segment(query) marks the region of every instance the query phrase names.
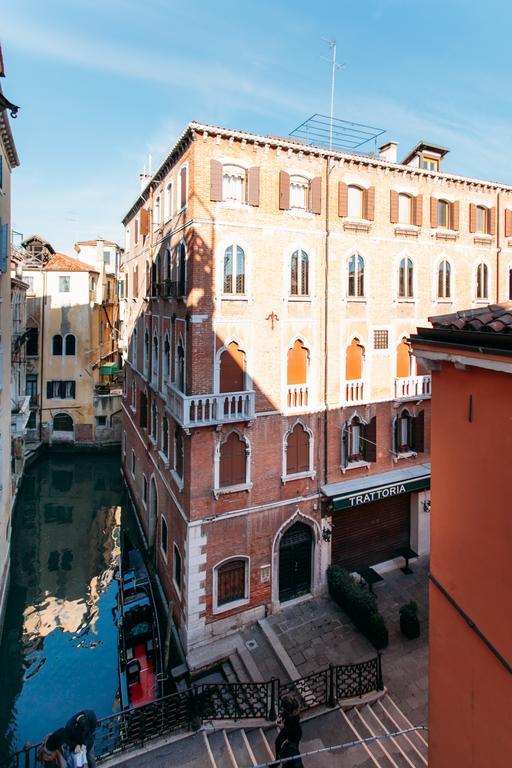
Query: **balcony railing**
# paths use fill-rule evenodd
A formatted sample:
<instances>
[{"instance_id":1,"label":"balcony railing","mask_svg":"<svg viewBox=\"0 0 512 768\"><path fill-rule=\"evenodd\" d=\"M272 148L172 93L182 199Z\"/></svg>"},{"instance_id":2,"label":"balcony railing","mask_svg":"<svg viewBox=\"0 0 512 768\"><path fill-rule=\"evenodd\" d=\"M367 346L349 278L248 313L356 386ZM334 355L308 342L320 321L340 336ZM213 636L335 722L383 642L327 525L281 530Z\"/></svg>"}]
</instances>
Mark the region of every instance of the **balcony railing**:
<instances>
[{"instance_id":1,"label":"balcony railing","mask_svg":"<svg viewBox=\"0 0 512 768\"><path fill-rule=\"evenodd\" d=\"M354 379L352 380L348 380L344 383L343 394L343 400L345 405L361 404L365 402L366 392L366 387L364 379Z\"/></svg>"},{"instance_id":2,"label":"balcony railing","mask_svg":"<svg viewBox=\"0 0 512 768\"><path fill-rule=\"evenodd\" d=\"M295 385L288 385L287 392L287 405L288 409L299 410L309 407L309 388L307 384L297 384Z\"/></svg>"},{"instance_id":3,"label":"balcony railing","mask_svg":"<svg viewBox=\"0 0 512 768\"><path fill-rule=\"evenodd\" d=\"M420 376L397 378L395 380L395 399L407 399L430 398L431 394L431 375L422 375Z\"/></svg>"},{"instance_id":4,"label":"balcony railing","mask_svg":"<svg viewBox=\"0 0 512 768\"><path fill-rule=\"evenodd\" d=\"M255 391L247 391L217 394L195 395L185 395L172 384L167 384L167 403L172 415L185 428L251 420L255 418Z\"/></svg>"},{"instance_id":5,"label":"balcony railing","mask_svg":"<svg viewBox=\"0 0 512 768\"><path fill-rule=\"evenodd\" d=\"M165 280L161 282L153 285L151 292L154 296L159 296L165 298L178 298L185 295L185 286L184 281L177 281Z\"/></svg>"}]
</instances>

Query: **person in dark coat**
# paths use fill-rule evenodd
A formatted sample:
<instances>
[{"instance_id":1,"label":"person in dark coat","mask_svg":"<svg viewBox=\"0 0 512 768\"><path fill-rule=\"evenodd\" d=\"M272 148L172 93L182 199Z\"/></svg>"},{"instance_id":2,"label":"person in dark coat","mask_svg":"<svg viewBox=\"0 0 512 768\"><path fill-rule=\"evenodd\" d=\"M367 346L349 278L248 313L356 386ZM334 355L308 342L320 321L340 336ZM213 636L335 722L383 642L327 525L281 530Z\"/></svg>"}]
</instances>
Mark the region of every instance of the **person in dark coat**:
<instances>
[{"instance_id":1,"label":"person in dark coat","mask_svg":"<svg viewBox=\"0 0 512 768\"><path fill-rule=\"evenodd\" d=\"M42 744L37 754L38 760L46 766L57 766L57 768L73 768L73 761L66 740L67 736L64 728L61 728L47 735Z\"/></svg>"},{"instance_id":2,"label":"person in dark coat","mask_svg":"<svg viewBox=\"0 0 512 768\"><path fill-rule=\"evenodd\" d=\"M291 757L300 753L300 741L302 737L302 731L299 714L300 708L298 699L292 694L285 694L281 700L281 704L280 715L277 722L278 734L275 743L275 750L276 758L280 758ZM303 765L299 757L297 761L293 761L283 764L289 768L299 768Z\"/></svg>"},{"instance_id":3,"label":"person in dark coat","mask_svg":"<svg viewBox=\"0 0 512 768\"><path fill-rule=\"evenodd\" d=\"M77 746L86 745L88 768L95 768L96 764L96 759L94 749L95 732L97 725L97 718L93 710L84 710L77 713L70 718L66 724L65 728L66 734L66 741L72 752Z\"/></svg>"}]
</instances>

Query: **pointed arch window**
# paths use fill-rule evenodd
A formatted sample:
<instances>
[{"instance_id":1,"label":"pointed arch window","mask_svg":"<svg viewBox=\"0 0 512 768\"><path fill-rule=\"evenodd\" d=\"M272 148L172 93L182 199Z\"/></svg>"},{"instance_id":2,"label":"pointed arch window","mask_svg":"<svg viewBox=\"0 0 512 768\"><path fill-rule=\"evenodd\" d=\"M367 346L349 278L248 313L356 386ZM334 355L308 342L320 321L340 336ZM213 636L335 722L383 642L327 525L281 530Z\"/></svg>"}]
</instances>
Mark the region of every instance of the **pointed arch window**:
<instances>
[{"instance_id":1,"label":"pointed arch window","mask_svg":"<svg viewBox=\"0 0 512 768\"><path fill-rule=\"evenodd\" d=\"M245 374L246 364L245 353L235 341L231 341L222 353L220 357L219 388L220 393L245 391Z\"/></svg>"},{"instance_id":2,"label":"pointed arch window","mask_svg":"<svg viewBox=\"0 0 512 768\"><path fill-rule=\"evenodd\" d=\"M364 260L362 256L356 253L351 255L348 262L348 280L347 293L349 297L364 297Z\"/></svg>"},{"instance_id":3,"label":"pointed arch window","mask_svg":"<svg viewBox=\"0 0 512 768\"><path fill-rule=\"evenodd\" d=\"M183 297L186 295L187 278L186 273L187 264L185 243L181 242L177 248L177 282L178 296Z\"/></svg>"},{"instance_id":4,"label":"pointed arch window","mask_svg":"<svg viewBox=\"0 0 512 768\"><path fill-rule=\"evenodd\" d=\"M242 485L246 483L247 477L247 447L245 441L235 432L231 432L225 441L221 444L220 449L219 484L220 488Z\"/></svg>"},{"instance_id":5,"label":"pointed arch window","mask_svg":"<svg viewBox=\"0 0 512 768\"><path fill-rule=\"evenodd\" d=\"M165 415L162 420L162 452L167 459L169 455L169 424L168 420Z\"/></svg>"},{"instance_id":6,"label":"pointed arch window","mask_svg":"<svg viewBox=\"0 0 512 768\"><path fill-rule=\"evenodd\" d=\"M356 336L351 342L346 351L346 357L345 362L346 364L345 377L347 381L360 380L364 378L364 347L360 342L360 341Z\"/></svg>"},{"instance_id":7,"label":"pointed arch window","mask_svg":"<svg viewBox=\"0 0 512 768\"><path fill-rule=\"evenodd\" d=\"M170 379L171 367L170 342L167 334L164 341L164 376L166 382Z\"/></svg>"},{"instance_id":8,"label":"pointed arch window","mask_svg":"<svg viewBox=\"0 0 512 768\"><path fill-rule=\"evenodd\" d=\"M139 423L140 427L145 429L147 428L148 412L148 401L147 396L145 392L141 391L139 401Z\"/></svg>"},{"instance_id":9,"label":"pointed arch window","mask_svg":"<svg viewBox=\"0 0 512 768\"><path fill-rule=\"evenodd\" d=\"M137 327L134 325L131 341L131 359L134 367L138 367L137 366L138 349L137 351L138 340Z\"/></svg>"},{"instance_id":10,"label":"pointed arch window","mask_svg":"<svg viewBox=\"0 0 512 768\"><path fill-rule=\"evenodd\" d=\"M158 381L159 371L159 346L158 337L155 335L153 338L153 351L151 363L152 363L152 383L156 385Z\"/></svg>"},{"instance_id":11,"label":"pointed arch window","mask_svg":"<svg viewBox=\"0 0 512 768\"><path fill-rule=\"evenodd\" d=\"M481 263L477 266L476 277L476 300L488 300L488 268L485 263Z\"/></svg>"},{"instance_id":12,"label":"pointed arch window","mask_svg":"<svg viewBox=\"0 0 512 768\"><path fill-rule=\"evenodd\" d=\"M414 276L413 271L413 261L408 257L403 257L400 262L399 267L398 294L399 298L413 298L413 280Z\"/></svg>"},{"instance_id":13,"label":"pointed arch window","mask_svg":"<svg viewBox=\"0 0 512 768\"><path fill-rule=\"evenodd\" d=\"M396 366L396 374L397 378L409 378L412 374L412 361L411 346L407 341L406 337L403 337L397 347Z\"/></svg>"},{"instance_id":14,"label":"pointed arch window","mask_svg":"<svg viewBox=\"0 0 512 768\"><path fill-rule=\"evenodd\" d=\"M437 285L437 298L442 299L446 299L451 298L451 264L447 259L443 259L438 266Z\"/></svg>"},{"instance_id":15,"label":"pointed arch window","mask_svg":"<svg viewBox=\"0 0 512 768\"><path fill-rule=\"evenodd\" d=\"M286 476L299 474L310 471L310 441L311 437L309 433L301 423L297 423L288 435L286 441Z\"/></svg>"},{"instance_id":16,"label":"pointed arch window","mask_svg":"<svg viewBox=\"0 0 512 768\"><path fill-rule=\"evenodd\" d=\"M59 334L55 334L52 339L52 355L57 356L61 356L63 352L63 337Z\"/></svg>"},{"instance_id":17,"label":"pointed arch window","mask_svg":"<svg viewBox=\"0 0 512 768\"><path fill-rule=\"evenodd\" d=\"M151 436L154 441L157 442L158 430L158 413L157 406L155 401L153 401L151 411Z\"/></svg>"},{"instance_id":18,"label":"pointed arch window","mask_svg":"<svg viewBox=\"0 0 512 768\"><path fill-rule=\"evenodd\" d=\"M182 341L181 336L176 349L175 374L175 384L178 389L182 392L184 392L185 386L185 354L183 345Z\"/></svg>"},{"instance_id":19,"label":"pointed arch window","mask_svg":"<svg viewBox=\"0 0 512 768\"><path fill-rule=\"evenodd\" d=\"M146 328L144 336L144 348L143 369L144 375L147 376L148 372L149 360L150 348L149 333Z\"/></svg>"},{"instance_id":20,"label":"pointed arch window","mask_svg":"<svg viewBox=\"0 0 512 768\"><path fill-rule=\"evenodd\" d=\"M246 277L245 272L245 252L238 244L231 244L224 250L223 279L223 293L230 295L241 295L245 294Z\"/></svg>"},{"instance_id":21,"label":"pointed arch window","mask_svg":"<svg viewBox=\"0 0 512 768\"><path fill-rule=\"evenodd\" d=\"M307 253L302 250L297 250L291 255L290 280L290 294L293 296L309 296L309 258Z\"/></svg>"},{"instance_id":22,"label":"pointed arch window","mask_svg":"<svg viewBox=\"0 0 512 768\"><path fill-rule=\"evenodd\" d=\"M178 426L175 431L174 440L174 470L179 479L183 479L184 467L184 433Z\"/></svg>"}]
</instances>

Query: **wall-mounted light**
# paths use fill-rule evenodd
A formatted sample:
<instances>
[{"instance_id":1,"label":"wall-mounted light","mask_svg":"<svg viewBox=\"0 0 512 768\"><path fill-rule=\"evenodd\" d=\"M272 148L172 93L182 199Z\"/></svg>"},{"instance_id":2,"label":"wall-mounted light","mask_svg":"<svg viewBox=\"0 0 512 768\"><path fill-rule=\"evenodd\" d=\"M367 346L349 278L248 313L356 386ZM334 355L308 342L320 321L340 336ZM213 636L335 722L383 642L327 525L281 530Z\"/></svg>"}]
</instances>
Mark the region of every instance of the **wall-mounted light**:
<instances>
[{"instance_id":1,"label":"wall-mounted light","mask_svg":"<svg viewBox=\"0 0 512 768\"><path fill-rule=\"evenodd\" d=\"M331 539L332 533L332 529L327 526L322 527L322 537L324 541L329 542Z\"/></svg>"}]
</instances>

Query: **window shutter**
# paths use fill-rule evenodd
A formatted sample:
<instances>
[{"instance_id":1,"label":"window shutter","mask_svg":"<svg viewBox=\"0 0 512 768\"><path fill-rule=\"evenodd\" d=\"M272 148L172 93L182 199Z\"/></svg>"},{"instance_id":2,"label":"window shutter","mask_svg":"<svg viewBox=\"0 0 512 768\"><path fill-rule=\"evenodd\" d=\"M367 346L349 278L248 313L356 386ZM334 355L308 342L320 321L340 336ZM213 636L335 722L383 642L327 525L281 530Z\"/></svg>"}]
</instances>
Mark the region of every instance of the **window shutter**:
<instances>
[{"instance_id":1,"label":"window shutter","mask_svg":"<svg viewBox=\"0 0 512 768\"><path fill-rule=\"evenodd\" d=\"M286 474L289 475L295 474L299 471L298 468L297 434L297 427L288 435L286 450Z\"/></svg>"},{"instance_id":2,"label":"window shutter","mask_svg":"<svg viewBox=\"0 0 512 768\"><path fill-rule=\"evenodd\" d=\"M413 420L413 450L419 453L424 452L424 411L420 411L418 415Z\"/></svg>"},{"instance_id":3,"label":"window shutter","mask_svg":"<svg viewBox=\"0 0 512 768\"><path fill-rule=\"evenodd\" d=\"M413 198L413 221L416 226L421 227L423 224L423 195L419 194Z\"/></svg>"},{"instance_id":4,"label":"window shutter","mask_svg":"<svg viewBox=\"0 0 512 768\"><path fill-rule=\"evenodd\" d=\"M347 217L348 213L348 188L347 184L343 182L339 182L338 189L338 215L341 217Z\"/></svg>"},{"instance_id":5,"label":"window shutter","mask_svg":"<svg viewBox=\"0 0 512 768\"><path fill-rule=\"evenodd\" d=\"M494 235L496 234L496 207L491 207L489 211L490 218L489 219L489 234Z\"/></svg>"},{"instance_id":6,"label":"window shutter","mask_svg":"<svg viewBox=\"0 0 512 768\"><path fill-rule=\"evenodd\" d=\"M311 194L310 198L311 202L311 212L315 214L321 214L321 191L322 181L321 177L314 177L311 182Z\"/></svg>"},{"instance_id":7,"label":"window shutter","mask_svg":"<svg viewBox=\"0 0 512 768\"><path fill-rule=\"evenodd\" d=\"M377 448L376 444L377 440L377 431L376 416L374 416L366 426L364 430L364 455L367 462L376 462L377 458Z\"/></svg>"},{"instance_id":8,"label":"window shutter","mask_svg":"<svg viewBox=\"0 0 512 768\"><path fill-rule=\"evenodd\" d=\"M260 202L260 168L257 166L248 169L248 190L247 201L249 205L257 207Z\"/></svg>"},{"instance_id":9,"label":"window shutter","mask_svg":"<svg viewBox=\"0 0 512 768\"><path fill-rule=\"evenodd\" d=\"M232 446L231 435L221 447L220 456L220 468L219 477L220 487L230 486L234 484L232 479L233 473L233 444Z\"/></svg>"},{"instance_id":10,"label":"window shutter","mask_svg":"<svg viewBox=\"0 0 512 768\"><path fill-rule=\"evenodd\" d=\"M76 383L77 382L73 381L71 383L71 396L74 400L76 396Z\"/></svg>"},{"instance_id":11,"label":"window shutter","mask_svg":"<svg viewBox=\"0 0 512 768\"><path fill-rule=\"evenodd\" d=\"M470 233L476 233L476 205L470 202L469 207L469 229Z\"/></svg>"},{"instance_id":12,"label":"window shutter","mask_svg":"<svg viewBox=\"0 0 512 768\"><path fill-rule=\"evenodd\" d=\"M288 210L290 206L290 178L289 174L284 171L280 171L279 178L279 206L280 210Z\"/></svg>"},{"instance_id":13,"label":"window shutter","mask_svg":"<svg viewBox=\"0 0 512 768\"><path fill-rule=\"evenodd\" d=\"M210 201L222 201L222 162L212 159L210 163Z\"/></svg>"},{"instance_id":14,"label":"window shutter","mask_svg":"<svg viewBox=\"0 0 512 768\"><path fill-rule=\"evenodd\" d=\"M459 231L460 211L460 201L456 201L450 204L451 221L450 222L451 228L455 231Z\"/></svg>"},{"instance_id":15,"label":"window shutter","mask_svg":"<svg viewBox=\"0 0 512 768\"><path fill-rule=\"evenodd\" d=\"M505 210L505 228L504 226L505 232L504 231L505 237L511 237L512 235L512 210Z\"/></svg>"},{"instance_id":16,"label":"window shutter","mask_svg":"<svg viewBox=\"0 0 512 768\"><path fill-rule=\"evenodd\" d=\"M397 192L391 189L390 194L390 223L394 224L398 223L399 217L399 197Z\"/></svg>"},{"instance_id":17,"label":"window shutter","mask_svg":"<svg viewBox=\"0 0 512 768\"><path fill-rule=\"evenodd\" d=\"M149 232L149 212L146 208L141 208L140 213L140 232L141 236L146 236Z\"/></svg>"},{"instance_id":18,"label":"window shutter","mask_svg":"<svg viewBox=\"0 0 512 768\"><path fill-rule=\"evenodd\" d=\"M436 228L438 223L437 214L437 198L431 196L430 201L430 224L431 228Z\"/></svg>"},{"instance_id":19,"label":"window shutter","mask_svg":"<svg viewBox=\"0 0 512 768\"><path fill-rule=\"evenodd\" d=\"M53 383L49 380L46 385L46 395L47 399L53 399Z\"/></svg>"},{"instance_id":20,"label":"window shutter","mask_svg":"<svg viewBox=\"0 0 512 768\"><path fill-rule=\"evenodd\" d=\"M187 202L187 167L182 167L180 174L180 196L181 208L184 208Z\"/></svg>"},{"instance_id":21,"label":"window shutter","mask_svg":"<svg viewBox=\"0 0 512 768\"><path fill-rule=\"evenodd\" d=\"M9 264L8 231L9 227L8 223L0 225L0 273L5 273L9 271Z\"/></svg>"},{"instance_id":22,"label":"window shutter","mask_svg":"<svg viewBox=\"0 0 512 768\"><path fill-rule=\"evenodd\" d=\"M342 427L341 446L341 466L346 467L348 463L348 430L347 425L345 422Z\"/></svg>"},{"instance_id":23,"label":"window shutter","mask_svg":"<svg viewBox=\"0 0 512 768\"><path fill-rule=\"evenodd\" d=\"M306 430L299 426L294 429L298 432L298 452L297 450L298 458L298 472L306 472L310 470L309 460L310 435Z\"/></svg>"},{"instance_id":24,"label":"window shutter","mask_svg":"<svg viewBox=\"0 0 512 768\"><path fill-rule=\"evenodd\" d=\"M369 187L366 192L365 197L365 216L366 220L373 221L375 217L375 187Z\"/></svg>"}]
</instances>

